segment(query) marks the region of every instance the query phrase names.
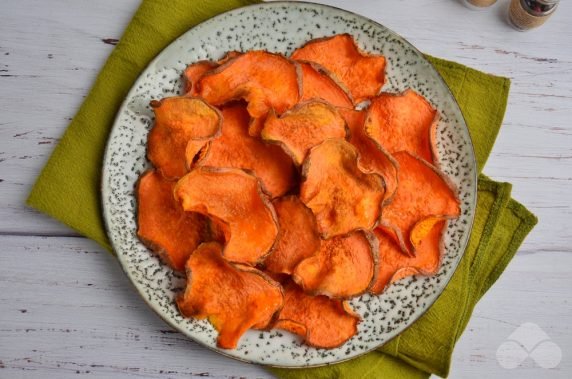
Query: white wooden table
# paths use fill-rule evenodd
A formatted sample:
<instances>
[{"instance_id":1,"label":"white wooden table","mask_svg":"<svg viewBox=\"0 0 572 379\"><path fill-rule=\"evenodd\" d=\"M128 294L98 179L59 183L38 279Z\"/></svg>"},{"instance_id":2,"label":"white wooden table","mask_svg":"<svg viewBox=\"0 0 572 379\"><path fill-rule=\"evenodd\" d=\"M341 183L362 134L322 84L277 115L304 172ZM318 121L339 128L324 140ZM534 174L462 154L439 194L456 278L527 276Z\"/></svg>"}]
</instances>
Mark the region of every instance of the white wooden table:
<instances>
[{"instance_id":1,"label":"white wooden table","mask_svg":"<svg viewBox=\"0 0 572 379\"><path fill-rule=\"evenodd\" d=\"M87 93L98 72L140 2L136 0L3 0L0 4L0 378L64 378L82 376L96 378L143 376L151 378L228 377L270 377L263 369L224 358L201 347L171 329L146 307L122 272L116 260L102 248L47 217L22 205L35 179ZM572 377L572 171L572 13L570 1L564 1L551 20L540 29L526 33L514 32L504 21L508 0L500 0L494 7L482 12L470 11L454 0L323 1L367 16L386 25L408 39L422 51L513 79L505 122L485 171L490 177L514 183L513 196L539 215L540 221L500 280L479 304L455 352L451 377L503 377ZM497 347L523 322L537 323L560 348L564 357L557 368L549 370L539 368L530 359L512 371L501 367L496 358Z\"/></svg>"}]
</instances>

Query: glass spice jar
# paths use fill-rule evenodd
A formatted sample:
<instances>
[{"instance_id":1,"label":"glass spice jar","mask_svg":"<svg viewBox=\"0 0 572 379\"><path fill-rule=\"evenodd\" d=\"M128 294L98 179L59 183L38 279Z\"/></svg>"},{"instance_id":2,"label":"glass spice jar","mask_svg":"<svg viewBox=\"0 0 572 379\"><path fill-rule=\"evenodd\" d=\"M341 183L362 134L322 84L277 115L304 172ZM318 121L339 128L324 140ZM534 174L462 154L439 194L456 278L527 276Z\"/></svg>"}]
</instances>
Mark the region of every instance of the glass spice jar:
<instances>
[{"instance_id":1,"label":"glass spice jar","mask_svg":"<svg viewBox=\"0 0 572 379\"><path fill-rule=\"evenodd\" d=\"M486 8L494 4L498 0L464 0L466 6L467 6L472 9L481 10Z\"/></svg>"},{"instance_id":2,"label":"glass spice jar","mask_svg":"<svg viewBox=\"0 0 572 379\"><path fill-rule=\"evenodd\" d=\"M510 24L516 29L520 31L524 31L538 27L545 23L546 21L556 9L559 3L559 0L511 0L508 13L508 19Z\"/></svg>"}]
</instances>

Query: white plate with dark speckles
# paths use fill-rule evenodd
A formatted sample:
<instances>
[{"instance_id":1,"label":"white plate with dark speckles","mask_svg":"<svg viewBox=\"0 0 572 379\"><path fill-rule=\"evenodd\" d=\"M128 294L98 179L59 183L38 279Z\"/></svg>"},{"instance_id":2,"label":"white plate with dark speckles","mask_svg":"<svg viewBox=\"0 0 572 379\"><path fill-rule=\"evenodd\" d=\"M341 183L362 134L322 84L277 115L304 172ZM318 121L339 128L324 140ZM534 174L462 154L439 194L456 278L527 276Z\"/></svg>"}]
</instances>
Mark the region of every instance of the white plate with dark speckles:
<instances>
[{"instance_id":1,"label":"white plate with dark speckles","mask_svg":"<svg viewBox=\"0 0 572 379\"><path fill-rule=\"evenodd\" d=\"M457 103L437 72L414 47L398 35L379 24L364 17L342 10L322 5L293 2L279 2L248 6L219 15L193 28L169 45L147 68L135 83L118 113L107 147L104 163L102 190L103 205L108 234L124 270L148 305L173 327L203 345L231 357L249 362L286 367L318 366L346 360L373 350L397 335L422 315L441 293L456 269L467 244L474 216L476 200L476 165L469 133ZM204 59L218 60L226 51L261 49L288 54L311 39L349 32L363 50L384 55L387 59L387 82L382 91L400 92L410 87L425 96L440 113L437 143L441 167L457 187L461 204L461 216L448 224L443 240L444 254L440 271L433 277L416 276L405 278L392 285L380 296L364 295L351 301L351 305L362 318L357 335L340 347L328 350L309 347L301 343L299 338L289 333L275 330L270 332L250 331L244 334L236 350L223 350L216 347L216 332L207 321L185 319L178 312L174 300L184 285L184 279L164 265L137 239L135 185L140 174L150 166L145 157L147 134L152 125L153 115L148 105L150 100L179 94L181 90L181 74L187 64Z\"/></svg>"}]
</instances>

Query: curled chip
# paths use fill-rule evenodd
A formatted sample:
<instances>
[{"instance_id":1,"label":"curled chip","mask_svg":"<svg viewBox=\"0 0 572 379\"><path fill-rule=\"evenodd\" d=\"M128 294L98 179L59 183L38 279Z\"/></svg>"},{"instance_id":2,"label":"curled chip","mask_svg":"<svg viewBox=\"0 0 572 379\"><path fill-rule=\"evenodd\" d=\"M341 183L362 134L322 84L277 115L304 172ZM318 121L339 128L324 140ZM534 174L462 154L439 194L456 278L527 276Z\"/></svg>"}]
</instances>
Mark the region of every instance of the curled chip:
<instances>
[{"instance_id":1,"label":"curled chip","mask_svg":"<svg viewBox=\"0 0 572 379\"><path fill-rule=\"evenodd\" d=\"M378 245L372 232L360 230L341 236L337 236L327 240L323 240L317 253L301 262L294 271L293 278L307 293L325 295L329 297L345 299L360 295L368 290L376 271L378 255Z\"/></svg>"},{"instance_id":2,"label":"curled chip","mask_svg":"<svg viewBox=\"0 0 572 379\"><path fill-rule=\"evenodd\" d=\"M332 37L315 39L307 43L292 54L292 59L315 62L323 66L334 74L350 91L353 97L354 101L358 103L376 95L384 84L385 77L384 73L386 61L384 57L380 55L372 55L362 52L357 46L353 38L348 34L340 34Z\"/></svg>"},{"instance_id":3,"label":"curled chip","mask_svg":"<svg viewBox=\"0 0 572 379\"><path fill-rule=\"evenodd\" d=\"M441 237L445 224L445 220L440 220L436 223L434 223L429 231L417 245L416 253L414 257L408 256L404 254L392 238L379 228L374 231L379 243L379 263L374 283L370 289L370 293L375 294L381 294L388 285L404 277L418 274L425 275L432 275L437 272L440 264L443 248L441 244Z\"/></svg>"},{"instance_id":4,"label":"curled chip","mask_svg":"<svg viewBox=\"0 0 572 379\"><path fill-rule=\"evenodd\" d=\"M323 100L336 107L349 108L353 108L353 101L349 93L342 83L337 81L325 68L315 63L309 62L299 62L302 70L302 87L303 89L301 101L311 100L315 98Z\"/></svg>"},{"instance_id":5,"label":"curled chip","mask_svg":"<svg viewBox=\"0 0 572 379\"><path fill-rule=\"evenodd\" d=\"M413 227L411 231L409 240L415 252L419 245L420 245L436 224L442 223L444 220L454 218L450 216L448 217L438 216L431 216L417 222Z\"/></svg>"},{"instance_id":6,"label":"curled chip","mask_svg":"<svg viewBox=\"0 0 572 379\"><path fill-rule=\"evenodd\" d=\"M436 157L436 153L434 148L438 116L437 112L423 97L412 90L407 90L402 95L397 95L385 93L373 99L369 108L365 124L366 133L380 144L390 153L401 151L407 151L424 159L429 162L433 162Z\"/></svg>"},{"instance_id":7,"label":"curled chip","mask_svg":"<svg viewBox=\"0 0 572 379\"><path fill-rule=\"evenodd\" d=\"M277 215L280 228L280 234L276 242L274 250L264 261L264 265L267 271L278 273L291 274L300 261L314 254L320 248L320 240L315 219L313 213L301 202L297 196L292 195L274 200L273 204Z\"/></svg>"},{"instance_id":8,"label":"curled chip","mask_svg":"<svg viewBox=\"0 0 572 379\"><path fill-rule=\"evenodd\" d=\"M248 266L238 264L234 265L226 261L221 254L221 247L218 243L213 242L199 245L186 263L187 277L187 284L184 294L177 299L177 305L184 316L199 319L207 318L219 333L217 343L219 347L227 349L234 349L242 335L250 328L264 329L272 322L283 305L283 293L280 285L260 271Z\"/></svg>"},{"instance_id":9,"label":"curled chip","mask_svg":"<svg viewBox=\"0 0 572 379\"><path fill-rule=\"evenodd\" d=\"M361 319L351 309L347 302L339 300L331 299L325 296L312 296L305 293L291 281L284 288L284 306L279 315L275 328L283 329L299 335L303 338L308 345L320 348L334 348L340 346L357 333L357 325Z\"/></svg>"},{"instance_id":10,"label":"curled chip","mask_svg":"<svg viewBox=\"0 0 572 379\"><path fill-rule=\"evenodd\" d=\"M145 172L140 178L136 189L138 204L138 236L150 249L157 253L162 260L173 269L183 271L185 262L198 245L208 236L208 224L206 218L201 214L190 212L185 212L172 195L175 183L164 179L161 174L154 170Z\"/></svg>"},{"instance_id":11,"label":"curled chip","mask_svg":"<svg viewBox=\"0 0 572 379\"><path fill-rule=\"evenodd\" d=\"M374 172L382 176L385 184L385 195L384 204L388 204L392 200L398 185L397 178L398 167L397 163L388 152L374 140L367 135L364 128L365 112L351 109L338 109L346 121L349 127L351 137L349 142L356 147L359 155L358 166L366 173Z\"/></svg>"},{"instance_id":12,"label":"curled chip","mask_svg":"<svg viewBox=\"0 0 572 379\"><path fill-rule=\"evenodd\" d=\"M259 118L265 116L271 108L280 114L293 106L300 100L301 92L299 66L281 55L260 51L250 51L230 59L226 63L202 77L199 82L199 94L209 103L217 106L222 105L232 100L245 99L248 103L248 112L254 118Z\"/></svg>"},{"instance_id":13,"label":"curled chip","mask_svg":"<svg viewBox=\"0 0 572 379\"><path fill-rule=\"evenodd\" d=\"M202 99L189 97L171 97L151 102L155 115L155 124L148 136L148 158L159 171L167 178L171 179L183 176L187 171L185 158L188 142L202 146L210 139L215 137L220 133L222 118L219 111L206 103Z\"/></svg>"},{"instance_id":14,"label":"curled chip","mask_svg":"<svg viewBox=\"0 0 572 379\"><path fill-rule=\"evenodd\" d=\"M302 170L303 181L300 188L300 198L315 214L319 230L323 238L329 238L336 235L344 234L359 228L370 229L377 224L381 211L381 204L384 197L384 185L383 180L379 175L363 173L357 166L358 154L356 148L346 141L338 139L330 139L315 147L309 153Z\"/></svg>"},{"instance_id":15,"label":"curled chip","mask_svg":"<svg viewBox=\"0 0 572 379\"><path fill-rule=\"evenodd\" d=\"M187 95L196 96L198 92L196 84L201 77L207 72L219 66L217 63L212 61L202 60L187 66L183 74L185 81L185 91Z\"/></svg>"},{"instance_id":16,"label":"curled chip","mask_svg":"<svg viewBox=\"0 0 572 379\"><path fill-rule=\"evenodd\" d=\"M247 169L252 171L260 180L264 188L273 198L283 195L296 183L296 171L292 160L279 146L266 144L258 138L251 137L248 132L249 115L244 107L237 105L222 110L223 120L222 133L220 137L214 139L207 144L195 164L197 166L228 167ZM190 167L193 162L187 162Z\"/></svg>"},{"instance_id":17,"label":"curled chip","mask_svg":"<svg viewBox=\"0 0 572 379\"><path fill-rule=\"evenodd\" d=\"M213 218L223 229L227 243L222 254L230 261L254 265L263 259L270 251L275 241L279 231L273 206L261 189L257 178L239 169L229 169L206 167L197 167L180 179L174 190L175 197L182 205L185 210L197 212Z\"/></svg>"},{"instance_id":18,"label":"curled chip","mask_svg":"<svg viewBox=\"0 0 572 379\"><path fill-rule=\"evenodd\" d=\"M313 100L303 103L301 103L294 108L279 117L272 112L269 113L260 136L265 140L277 143L283 147L285 151L289 153L296 164L301 165L309 150L313 147L330 138L338 138L343 139L347 137L347 127L344 119L334 107L320 100Z\"/></svg>"},{"instance_id":19,"label":"curled chip","mask_svg":"<svg viewBox=\"0 0 572 379\"><path fill-rule=\"evenodd\" d=\"M425 234L432 228L426 223L436 223L438 219L454 218L460 214L460 206L454 190L447 178L433 166L425 161L407 152L403 151L393 154L400 167L398 175L399 184L393 202L384 208L380 226L397 242L404 252L415 254L415 247L413 242L423 239Z\"/></svg>"}]
</instances>

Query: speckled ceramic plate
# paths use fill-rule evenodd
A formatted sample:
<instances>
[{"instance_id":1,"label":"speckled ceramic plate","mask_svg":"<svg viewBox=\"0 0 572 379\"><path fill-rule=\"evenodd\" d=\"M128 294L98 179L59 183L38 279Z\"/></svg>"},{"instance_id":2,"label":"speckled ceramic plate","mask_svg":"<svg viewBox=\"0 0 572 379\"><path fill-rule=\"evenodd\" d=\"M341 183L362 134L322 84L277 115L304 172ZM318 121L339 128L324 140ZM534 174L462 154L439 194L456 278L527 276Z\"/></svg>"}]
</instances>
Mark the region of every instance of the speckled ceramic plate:
<instances>
[{"instance_id":1,"label":"speckled ceramic plate","mask_svg":"<svg viewBox=\"0 0 572 379\"><path fill-rule=\"evenodd\" d=\"M103 186L103 204L108 233L123 268L141 295L153 310L172 326L197 342L228 356L249 362L290 367L314 366L337 362L361 355L385 343L413 323L436 300L453 274L467 244L474 215L476 199L476 165L469 133L459 108L448 88L435 70L414 47L398 35L379 24L359 15L331 7L309 3L277 2L250 6L228 12L211 19L190 30L171 44L152 62L135 83L119 112L110 136L104 161ZM216 347L216 332L208 322L185 319L179 313L173 300L184 285L183 278L162 264L136 237L136 203L134 188L139 175L150 166L145 157L147 134L152 125L153 115L148 105L151 100L181 93L181 73L188 63L205 59L219 59L226 51L260 49L288 54L309 40L340 33L351 33L364 51L383 54L387 59L387 81L383 91L399 92L411 87L425 96L440 113L437 143L441 167L458 188L462 212L459 218L449 223L443 240L444 254L439 274L431 277L415 276L398 281L380 296L365 295L352 300L351 305L362 318L357 335L342 346L331 350L318 349L306 346L293 334L274 330L270 332L248 331L236 350L221 350Z\"/></svg>"}]
</instances>

